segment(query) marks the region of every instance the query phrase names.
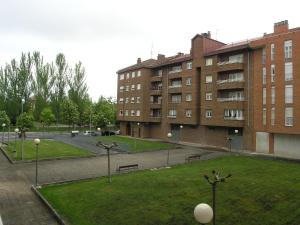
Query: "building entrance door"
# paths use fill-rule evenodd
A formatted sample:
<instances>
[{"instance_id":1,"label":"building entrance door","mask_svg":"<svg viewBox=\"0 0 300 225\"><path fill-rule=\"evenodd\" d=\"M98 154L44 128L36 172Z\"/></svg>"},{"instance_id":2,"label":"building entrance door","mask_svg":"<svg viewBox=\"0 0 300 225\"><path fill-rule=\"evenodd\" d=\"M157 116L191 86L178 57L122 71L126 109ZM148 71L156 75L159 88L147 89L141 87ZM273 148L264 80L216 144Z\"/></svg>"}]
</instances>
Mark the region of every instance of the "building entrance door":
<instances>
[{"instance_id":1,"label":"building entrance door","mask_svg":"<svg viewBox=\"0 0 300 225\"><path fill-rule=\"evenodd\" d=\"M131 127L130 123L127 123L126 128L126 135L129 136L131 135Z\"/></svg>"},{"instance_id":2,"label":"building entrance door","mask_svg":"<svg viewBox=\"0 0 300 225\"><path fill-rule=\"evenodd\" d=\"M172 124L171 126L171 130L172 136L171 140L175 142L179 142L180 140L180 126L176 124Z\"/></svg>"},{"instance_id":3,"label":"building entrance door","mask_svg":"<svg viewBox=\"0 0 300 225\"><path fill-rule=\"evenodd\" d=\"M229 128L228 131L228 135L230 143L228 144L230 145L229 148L237 150L242 150L243 148L243 129L241 128Z\"/></svg>"}]
</instances>

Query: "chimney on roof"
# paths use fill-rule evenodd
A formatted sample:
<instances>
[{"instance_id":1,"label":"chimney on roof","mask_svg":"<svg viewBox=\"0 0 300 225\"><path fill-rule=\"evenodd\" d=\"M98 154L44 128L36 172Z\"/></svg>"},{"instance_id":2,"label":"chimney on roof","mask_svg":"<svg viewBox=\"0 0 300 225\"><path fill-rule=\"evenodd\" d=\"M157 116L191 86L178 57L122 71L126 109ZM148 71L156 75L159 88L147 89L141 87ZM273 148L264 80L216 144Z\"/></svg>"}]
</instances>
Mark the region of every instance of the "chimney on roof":
<instances>
[{"instance_id":1,"label":"chimney on roof","mask_svg":"<svg viewBox=\"0 0 300 225\"><path fill-rule=\"evenodd\" d=\"M138 58L137 60L137 64L140 64L141 62L141 58Z\"/></svg>"},{"instance_id":2,"label":"chimney on roof","mask_svg":"<svg viewBox=\"0 0 300 225\"><path fill-rule=\"evenodd\" d=\"M165 59L165 55L161 54L159 54L158 53L157 60L161 61L161 60Z\"/></svg>"},{"instance_id":3,"label":"chimney on roof","mask_svg":"<svg viewBox=\"0 0 300 225\"><path fill-rule=\"evenodd\" d=\"M177 56L183 56L185 54L180 52L179 52L178 51Z\"/></svg>"},{"instance_id":4,"label":"chimney on roof","mask_svg":"<svg viewBox=\"0 0 300 225\"><path fill-rule=\"evenodd\" d=\"M288 31L289 29L288 20L283 20L285 21L279 21L281 22L274 23L274 33L283 33Z\"/></svg>"},{"instance_id":5,"label":"chimney on roof","mask_svg":"<svg viewBox=\"0 0 300 225\"><path fill-rule=\"evenodd\" d=\"M211 38L211 32L209 30L207 33L203 33L201 34L202 36L207 38Z\"/></svg>"}]
</instances>

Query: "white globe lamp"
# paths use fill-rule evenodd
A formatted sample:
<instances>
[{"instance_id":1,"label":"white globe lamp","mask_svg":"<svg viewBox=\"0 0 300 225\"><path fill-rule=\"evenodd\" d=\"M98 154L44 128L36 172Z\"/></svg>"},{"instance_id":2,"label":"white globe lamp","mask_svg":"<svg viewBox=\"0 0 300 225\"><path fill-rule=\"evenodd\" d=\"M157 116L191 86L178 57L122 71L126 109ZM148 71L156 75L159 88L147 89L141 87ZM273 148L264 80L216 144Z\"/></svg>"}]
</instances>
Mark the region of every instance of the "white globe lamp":
<instances>
[{"instance_id":1,"label":"white globe lamp","mask_svg":"<svg viewBox=\"0 0 300 225\"><path fill-rule=\"evenodd\" d=\"M206 224L210 222L212 220L213 216L213 211L211 207L207 204L205 203L201 203L197 205L194 210L194 214L195 218L198 222L202 224Z\"/></svg>"}]
</instances>

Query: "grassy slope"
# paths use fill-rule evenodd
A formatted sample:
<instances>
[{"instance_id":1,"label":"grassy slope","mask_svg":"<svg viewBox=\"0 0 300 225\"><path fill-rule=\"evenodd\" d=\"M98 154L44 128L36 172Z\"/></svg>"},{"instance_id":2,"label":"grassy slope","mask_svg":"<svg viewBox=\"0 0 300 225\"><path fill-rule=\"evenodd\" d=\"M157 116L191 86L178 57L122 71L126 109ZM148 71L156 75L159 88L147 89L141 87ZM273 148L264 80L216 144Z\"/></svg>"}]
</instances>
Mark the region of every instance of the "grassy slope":
<instances>
[{"instance_id":1,"label":"grassy slope","mask_svg":"<svg viewBox=\"0 0 300 225\"><path fill-rule=\"evenodd\" d=\"M42 139L40 144L39 147L39 159L52 158L66 157L75 156L75 157L86 156L91 155L91 153L85 150L66 144L62 142L51 140L44 140ZM33 141L34 140L26 140L24 144L24 157L26 160L35 159L36 155L36 147ZM13 159L15 156L12 151L13 151L15 145L15 141L11 141L9 147L7 151ZM21 142L17 140L17 160L21 160Z\"/></svg>"},{"instance_id":2,"label":"grassy slope","mask_svg":"<svg viewBox=\"0 0 300 225\"><path fill-rule=\"evenodd\" d=\"M160 150L173 148L176 146L173 144L156 141L152 141L137 139L132 138L128 137L116 136L103 136L98 138L98 140L100 140L104 142L116 142L118 143L120 148L131 152L139 152L156 150ZM136 141L136 149L135 146L135 142Z\"/></svg>"},{"instance_id":3,"label":"grassy slope","mask_svg":"<svg viewBox=\"0 0 300 225\"><path fill-rule=\"evenodd\" d=\"M300 181L299 164L271 161L259 159L242 157L225 157L218 159L178 166L171 169L152 171L142 171L113 177L113 181L110 185L105 178L62 185L44 187L41 191L44 195L63 217L72 225L167 225L187 225L196 224L193 215L193 210L196 205L201 202L211 203L211 188L204 179L202 174L208 174L214 169L222 171L224 175L231 172L234 176L226 183L220 184L217 188L217 225L299 225L300 217Z\"/></svg>"}]
</instances>

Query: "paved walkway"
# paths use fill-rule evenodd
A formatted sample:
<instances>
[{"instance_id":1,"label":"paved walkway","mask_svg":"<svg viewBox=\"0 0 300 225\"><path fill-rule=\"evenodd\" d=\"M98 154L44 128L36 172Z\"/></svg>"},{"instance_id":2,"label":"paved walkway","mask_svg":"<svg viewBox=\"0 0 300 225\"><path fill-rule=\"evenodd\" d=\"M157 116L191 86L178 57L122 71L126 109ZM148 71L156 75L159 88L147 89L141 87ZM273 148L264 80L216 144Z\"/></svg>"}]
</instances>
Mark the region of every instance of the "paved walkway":
<instances>
[{"instance_id":1,"label":"paved walkway","mask_svg":"<svg viewBox=\"0 0 300 225\"><path fill-rule=\"evenodd\" d=\"M13 164L9 164L5 157L0 152L0 213L4 225L57 225L57 222L30 189L31 184L33 184L35 176L35 163ZM47 183L102 176L107 174L107 160L106 156L97 156L99 157L76 159L49 161L42 161L39 165L39 183ZM117 166L135 163L139 164L140 169L146 169L165 166L167 158L167 150L161 151L149 152L134 154L116 154L111 156L111 164L112 172L115 173ZM186 156L192 154L206 152L198 148L188 147L184 147L181 149L170 150L170 165L180 164L184 163ZM221 156L229 153L219 152L212 152L202 157L204 160Z\"/></svg>"}]
</instances>

